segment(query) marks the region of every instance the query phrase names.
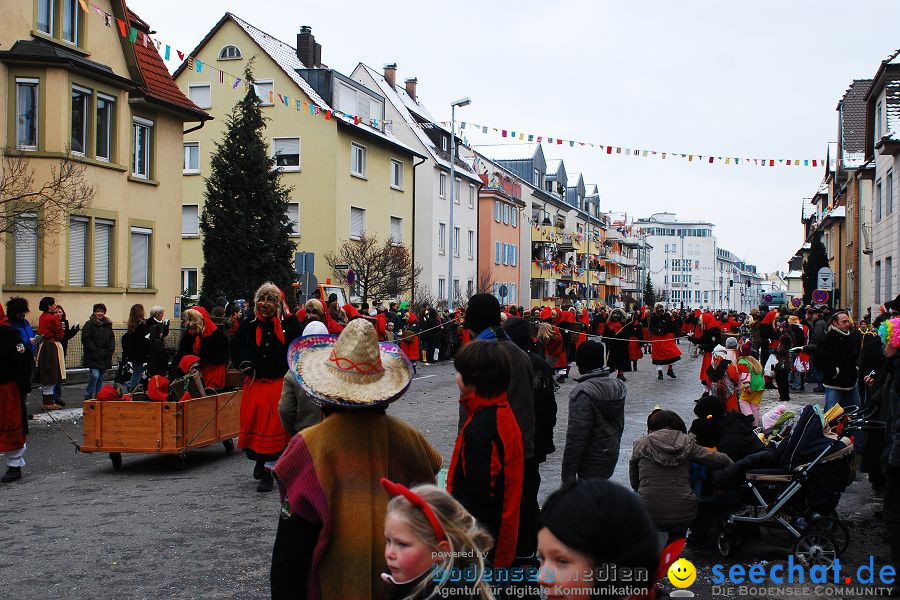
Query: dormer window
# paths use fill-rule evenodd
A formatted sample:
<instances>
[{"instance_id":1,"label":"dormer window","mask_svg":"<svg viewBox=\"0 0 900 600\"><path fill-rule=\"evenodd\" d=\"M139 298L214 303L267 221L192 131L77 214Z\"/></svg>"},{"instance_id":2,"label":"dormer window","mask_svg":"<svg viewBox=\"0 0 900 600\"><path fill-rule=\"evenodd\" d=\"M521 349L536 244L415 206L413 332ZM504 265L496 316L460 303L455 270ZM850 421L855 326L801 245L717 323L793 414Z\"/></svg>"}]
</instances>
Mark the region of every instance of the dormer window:
<instances>
[{"instance_id":1,"label":"dormer window","mask_svg":"<svg viewBox=\"0 0 900 600\"><path fill-rule=\"evenodd\" d=\"M442 136L442 148L444 152L448 151L448 140L447 136Z\"/></svg>"},{"instance_id":2,"label":"dormer window","mask_svg":"<svg viewBox=\"0 0 900 600\"><path fill-rule=\"evenodd\" d=\"M242 54L239 48L233 45L228 45L223 47L219 55L219 60L238 60L242 58Z\"/></svg>"}]
</instances>

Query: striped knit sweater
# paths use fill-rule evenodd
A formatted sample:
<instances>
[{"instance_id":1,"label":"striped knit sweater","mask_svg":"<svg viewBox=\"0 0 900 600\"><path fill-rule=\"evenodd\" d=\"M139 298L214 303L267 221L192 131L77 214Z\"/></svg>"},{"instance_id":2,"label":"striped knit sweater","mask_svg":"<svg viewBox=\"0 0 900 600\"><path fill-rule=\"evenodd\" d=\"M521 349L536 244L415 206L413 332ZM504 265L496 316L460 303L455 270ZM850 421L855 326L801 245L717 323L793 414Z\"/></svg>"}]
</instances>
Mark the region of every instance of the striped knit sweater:
<instances>
[{"instance_id":1,"label":"striped knit sweater","mask_svg":"<svg viewBox=\"0 0 900 600\"><path fill-rule=\"evenodd\" d=\"M292 514L320 527L310 564L295 566L308 572L306 598L313 600L346 600L382 597L385 589L379 573L385 568L383 526L389 496L378 483L383 476L409 487L421 483L434 483L442 462L441 456L419 432L401 420L386 415L380 411L336 411L319 424L304 430L294 437L274 468L280 490L282 503L287 500Z\"/></svg>"}]
</instances>

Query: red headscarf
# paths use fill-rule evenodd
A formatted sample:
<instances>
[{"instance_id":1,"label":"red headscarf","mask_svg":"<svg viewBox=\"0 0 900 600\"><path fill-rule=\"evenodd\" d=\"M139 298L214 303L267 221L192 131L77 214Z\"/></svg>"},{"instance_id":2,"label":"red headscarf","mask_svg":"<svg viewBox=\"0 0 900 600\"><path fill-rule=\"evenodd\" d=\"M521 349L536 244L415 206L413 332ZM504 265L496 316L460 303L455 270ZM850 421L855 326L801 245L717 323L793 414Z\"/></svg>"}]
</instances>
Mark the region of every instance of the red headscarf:
<instances>
[{"instance_id":1,"label":"red headscarf","mask_svg":"<svg viewBox=\"0 0 900 600\"><path fill-rule=\"evenodd\" d=\"M276 310L276 314L269 319L265 319L260 315L258 311L254 311L257 321L271 321L273 324L273 329L276 336L283 345L285 342L283 326ZM278 288L282 304L281 308L285 316L290 316L290 312L285 297L284 292ZM261 346L262 340L262 330L258 325L255 334L255 340L257 347Z\"/></svg>"},{"instance_id":2,"label":"red headscarf","mask_svg":"<svg viewBox=\"0 0 900 600\"><path fill-rule=\"evenodd\" d=\"M195 354L199 353L201 341L201 338L205 338L212 334L217 328L215 324L211 319L206 309L200 306L196 306L191 309L201 314L204 320L204 329L200 336L195 336L193 344L193 350Z\"/></svg>"},{"instance_id":3,"label":"red headscarf","mask_svg":"<svg viewBox=\"0 0 900 600\"><path fill-rule=\"evenodd\" d=\"M7 326L9 325L9 321L1 304L0 307L0 326Z\"/></svg>"}]
</instances>

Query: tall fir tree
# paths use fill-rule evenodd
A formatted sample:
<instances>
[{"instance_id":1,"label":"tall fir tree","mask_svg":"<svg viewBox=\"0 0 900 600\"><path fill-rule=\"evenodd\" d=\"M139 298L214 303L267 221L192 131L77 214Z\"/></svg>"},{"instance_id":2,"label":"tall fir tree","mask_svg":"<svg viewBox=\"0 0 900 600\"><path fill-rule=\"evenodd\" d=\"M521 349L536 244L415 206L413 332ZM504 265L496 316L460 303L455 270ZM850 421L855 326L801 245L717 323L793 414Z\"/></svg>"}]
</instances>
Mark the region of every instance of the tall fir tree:
<instances>
[{"instance_id":1,"label":"tall fir tree","mask_svg":"<svg viewBox=\"0 0 900 600\"><path fill-rule=\"evenodd\" d=\"M649 276L646 279L643 295L643 299L644 305L648 306L653 307L657 301L656 294Z\"/></svg>"},{"instance_id":2,"label":"tall fir tree","mask_svg":"<svg viewBox=\"0 0 900 600\"><path fill-rule=\"evenodd\" d=\"M295 247L289 236L293 230L287 212L290 189L281 185L279 172L264 140L265 119L260 111L260 102L250 84L247 94L235 105L226 123L226 130L211 159L211 173L206 181L205 204L200 223L203 239L204 260L202 294L208 297L224 296L229 299L250 298L258 285L267 280L273 281L284 290L289 290L293 277L292 261ZM249 66L245 73L246 81L254 82Z\"/></svg>"},{"instance_id":3,"label":"tall fir tree","mask_svg":"<svg viewBox=\"0 0 900 600\"><path fill-rule=\"evenodd\" d=\"M811 304L811 297L814 290L817 289L818 277L818 272L820 268L828 266L828 260L825 247L821 240L821 236L816 235L811 243L809 255L803 265L802 277L803 287L803 301L805 306Z\"/></svg>"}]
</instances>

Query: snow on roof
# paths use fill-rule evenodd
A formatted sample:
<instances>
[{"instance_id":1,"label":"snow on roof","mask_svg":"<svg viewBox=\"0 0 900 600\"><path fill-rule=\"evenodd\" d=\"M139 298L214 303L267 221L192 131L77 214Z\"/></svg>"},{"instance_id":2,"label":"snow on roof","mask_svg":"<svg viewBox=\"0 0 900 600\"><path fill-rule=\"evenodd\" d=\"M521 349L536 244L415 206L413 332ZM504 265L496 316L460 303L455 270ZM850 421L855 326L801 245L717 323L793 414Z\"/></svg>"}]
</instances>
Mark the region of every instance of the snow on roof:
<instances>
[{"instance_id":1,"label":"snow on roof","mask_svg":"<svg viewBox=\"0 0 900 600\"><path fill-rule=\"evenodd\" d=\"M296 70L307 68L298 58L296 49L288 44L273 37L233 14L227 13L278 65L290 78L310 99L314 103L324 110L332 109L325 101ZM333 112L333 117L383 139L413 152L415 151L391 134L382 131L378 128L374 128L362 121L355 123L353 119Z\"/></svg>"},{"instance_id":2,"label":"snow on roof","mask_svg":"<svg viewBox=\"0 0 900 600\"><path fill-rule=\"evenodd\" d=\"M816 214L816 206L807 199L804 198L802 201L802 220L805 220Z\"/></svg>"},{"instance_id":3,"label":"snow on roof","mask_svg":"<svg viewBox=\"0 0 900 600\"><path fill-rule=\"evenodd\" d=\"M490 144L476 145L475 148L481 153L493 160L531 160L537 151L538 144L534 143L517 143L513 144Z\"/></svg>"},{"instance_id":4,"label":"snow on roof","mask_svg":"<svg viewBox=\"0 0 900 600\"><path fill-rule=\"evenodd\" d=\"M792 270L787 273L787 274L784 278L784 279L788 279L801 278L802 276L802 271L798 270Z\"/></svg>"},{"instance_id":5,"label":"snow on roof","mask_svg":"<svg viewBox=\"0 0 900 600\"><path fill-rule=\"evenodd\" d=\"M885 110L887 126L887 135L894 140L900 140L900 80L893 79L885 82Z\"/></svg>"},{"instance_id":6,"label":"snow on roof","mask_svg":"<svg viewBox=\"0 0 900 600\"><path fill-rule=\"evenodd\" d=\"M573 188L577 186L578 182L582 177L581 173L572 173L568 174L567 187L573 187Z\"/></svg>"},{"instance_id":7,"label":"snow on roof","mask_svg":"<svg viewBox=\"0 0 900 600\"><path fill-rule=\"evenodd\" d=\"M833 209L830 213L826 214L827 218L846 218L846 210L845 206L838 206Z\"/></svg>"},{"instance_id":8,"label":"snow on roof","mask_svg":"<svg viewBox=\"0 0 900 600\"><path fill-rule=\"evenodd\" d=\"M594 196L599 195L598 185L594 184L587 184L586 187L586 196Z\"/></svg>"},{"instance_id":9,"label":"snow on roof","mask_svg":"<svg viewBox=\"0 0 900 600\"><path fill-rule=\"evenodd\" d=\"M391 87L382 74L364 63L360 63L377 85L380 91L399 113L404 121L421 143L428 151L435 162L450 170L450 160L442 157L430 139L420 127L407 124L423 120L432 124L435 128L450 134L450 132L438 124L423 106L415 101L407 94L405 89L397 85ZM457 156L457 168L461 169L463 173L473 178L479 178L472 167ZM416 112L417 119L413 117L412 112Z\"/></svg>"}]
</instances>

